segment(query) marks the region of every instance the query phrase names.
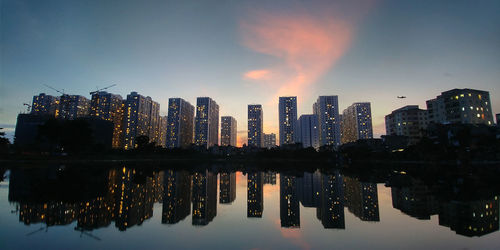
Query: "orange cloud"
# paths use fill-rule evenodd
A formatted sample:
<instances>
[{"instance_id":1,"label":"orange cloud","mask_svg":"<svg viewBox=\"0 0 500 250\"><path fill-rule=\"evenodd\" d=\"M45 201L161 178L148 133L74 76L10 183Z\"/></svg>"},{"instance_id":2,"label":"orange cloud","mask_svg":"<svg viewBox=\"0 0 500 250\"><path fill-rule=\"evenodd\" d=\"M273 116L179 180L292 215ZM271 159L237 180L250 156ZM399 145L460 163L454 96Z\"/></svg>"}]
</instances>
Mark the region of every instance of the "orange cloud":
<instances>
[{"instance_id":1,"label":"orange cloud","mask_svg":"<svg viewBox=\"0 0 500 250\"><path fill-rule=\"evenodd\" d=\"M261 12L256 12L251 19L241 22L242 40L243 45L256 52L277 58L279 63L274 66L272 70L262 72L258 70L245 73L245 78L256 80L266 80L276 85L274 100L277 96L294 95L300 96L307 92L305 90L327 71L333 64L339 60L349 47L352 37L351 24L328 15L312 15L305 13L281 14Z\"/></svg>"},{"instance_id":2,"label":"orange cloud","mask_svg":"<svg viewBox=\"0 0 500 250\"><path fill-rule=\"evenodd\" d=\"M288 239L294 244L298 246L302 249L311 249L311 248L310 244L306 241L300 229L294 228L281 228L281 223L279 219L274 220L274 225L280 230L281 234L284 238Z\"/></svg>"},{"instance_id":3,"label":"orange cloud","mask_svg":"<svg viewBox=\"0 0 500 250\"><path fill-rule=\"evenodd\" d=\"M262 69L264 70L257 70L249 71L244 74L244 78L246 79L255 80L266 80L270 78L270 74L271 74L270 70Z\"/></svg>"}]
</instances>

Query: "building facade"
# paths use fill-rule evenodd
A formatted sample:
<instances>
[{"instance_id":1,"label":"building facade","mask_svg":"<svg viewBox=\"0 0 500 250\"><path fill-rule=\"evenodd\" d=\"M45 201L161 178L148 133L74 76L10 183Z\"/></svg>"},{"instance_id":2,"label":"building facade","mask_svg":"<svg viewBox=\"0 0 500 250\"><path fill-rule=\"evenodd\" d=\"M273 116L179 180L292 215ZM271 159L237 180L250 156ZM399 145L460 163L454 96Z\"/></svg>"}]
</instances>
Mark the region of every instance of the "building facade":
<instances>
[{"instance_id":1,"label":"building facade","mask_svg":"<svg viewBox=\"0 0 500 250\"><path fill-rule=\"evenodd\" d=\"M429 116L429 122L438 123L452 123L475 124L481 124L492 125L494 124L489 92L480 90L469 89L453 89L442 93L434 99L428 100L426 103Z\"/></svg>"},{"instance_id":2,"label":"building facade","mask_svg":"<svg viewBox=\"0 0 500 250\"><path fill-rule=\"evenodd\" d=\"M258 104L253 104L255 105L248 105L248 146L261 147L263 146L263 112L262 105Z\"/></svg>"},{"instance_id":3,"label":"building facade","mask_svg":"<svg viewBox=\"0 0 500 250\"><path fill-rule=\"evenodd\" d=\"M107 92L102 91L100 92L94 92L92 95L90 109L90 116L112 122L113 124L113 131L112 148L123 148L123 130L124 104L122 97L119 95L112 94Z\"/></svg>"},{"instance_id":4,"label":"building facade","mask_svg":"<svg viewBox=\"0 0 500 250\"><path fill-rule=\"evenodd\" d=\"M149 132L151 109L151 98L140 95L136 92L131 92L127 97L125 102L124 117L124 149L134 149L136 146L135 141L138 136L149 136Z\"/></svg>"},{"instance_id":5,"label":"building facade","mask_svg":"<svg viewBox=\"0 0 500 250\"><path fill-rule=\"evenodd\" d=\"M185 148L189 146L193 143L194 111L194 106L188 102L181 98L170 98L169 100L167 129L166 138L167 148Z\"/></svg>"},{"instance_id":6,"label":"building facade","mask_svg":"<svg viewBox=\"0 0 500 250\"><path fill-rule=\"evenodd\" d=\"M418 105L409 105L395 110L390 114L385 116L386 134L391 135L408 136L410 144L414 144L420 140L423 135L423 130L427 129L428 121L427 116L428 118L427 110L419 109Z\"/></svg>"},{"instance_id":7,"label":"building facade","mask_svg":"<svg viewBox=\"0 0 500 250\"><path fill-rule=\"evenodd\" d=\"M321 146L325 145L330 146L339 146L341 142L340 129L340 119L338 103L338 96L334 95L335 96L319 96L316 102L313 106L313 113L318 116L319 136L319 145Z\"/></svg>"},{"instance_id":8,"label":"building facade","mask_svg":"<svg viewBox=\"0 0 500 250\"><path fill-rule=\"evenodd\" d=\"M214 145L218 144L219 117L219 107L217 103L212 99L208 97L198 97L197 102L195 124L195 144L199 146L204 146L208 148Z\"/></svg>"},{"instance_id":9,"label":"building facade","mask_svg":"<svg viewBox=\"0 0 500 250\"><path fill-rule=\"evenodd\" d=\"M33 96L33 99L31 109L31 114L40 115L50 115L56 117L59 115L59 105L60 101L59 97L48 95L44 93L40 93L39 95L35 96Z\"/></svg>"},{"instance_id":10,"label":"building facade","mask_svg":"<svg viewBox=\"0 0 500 250\"><path fill-rule=\"evenodd\" d=\"M288 144L295 144L297 117L297 97L295 96L293 97L279 97L279 140L280 146Z\"/></svg>"},{"instance_id":11,"label":"building facade","mask_svg":"<svg viewBox=\"0 0 500 250\"><path fill-rule=\"evenodd\" d=\"M82 117L88 116L90 107L90 100L83 96L77 95L65 95L60 96L59 113L58 117L63 119L72 120Z\"/></svg>"},{"instance_id":12,"label":"building facade","mask_svg":"<svg viewBox=\"0 0 500 250\"><path fill-rule=\"evenodd\" d=\"M359 103L354 103L343 111L342 120L342 136L341 140L342 144L356 141L360 139L369 139L373 138L372 122L371 109L371 104L368 102L361 102Z\"/></svg>"},{"instance_id":13,"label":"building facade","mask_svg":"<svg viewBox=\"0 0 500 250\"><path fill-rule=\"evenodd\" d=\"M318 115L301 115L297 123L297 142L300 142L304 148L312 147L319 150L320 142L319 144L320 139L318 121Z\"/></svg>"},{"instance_id":14,"label":"building facade","mask_svg":"<svg viewBox=\"0 0 500 250\"><path fill-rule=\"evenodd\" d=\"M150 116L149 114L150 119L148 127L148 135L150 142L154 142L157 145L161 144L160 143L160 105L159 103L152 100L149 104L150 106Z\"/></svg>"},{"instance_id":15,"label":"building facade","mask_svg":"<svg viewBox=\"0 0 500 250\"><path fill-rule=\"evenodd\" d=\"M276 134L272 133L268 134L264 134L263 132L263 147L269 149L270 149L276 146Z\"/></svg>"},{"instance_id":16,"label":"building facade","mask_svg":"<svg viewBox=\"0 0 500 250\"><path fill-rule=\"evenodd\" d=\"M235 118L230 116L222 116L221 119L221 146L232 146L236 147L237 145L237 122Z\"/></svg>"}]
</instances>

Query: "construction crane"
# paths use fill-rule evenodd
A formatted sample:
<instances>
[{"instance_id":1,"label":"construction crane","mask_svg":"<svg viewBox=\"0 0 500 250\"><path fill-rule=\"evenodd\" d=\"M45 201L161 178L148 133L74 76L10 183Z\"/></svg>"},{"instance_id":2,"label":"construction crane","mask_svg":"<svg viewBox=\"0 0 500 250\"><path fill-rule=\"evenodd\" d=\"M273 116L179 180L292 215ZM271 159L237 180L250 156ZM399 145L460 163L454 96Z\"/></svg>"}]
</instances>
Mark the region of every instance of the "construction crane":
<instances>
[{"instance_id":1,"label":"construction crane","mask_svg":"<svg viewBox=\"0 0 500 250\"><path fill-rule=\"evenodd\" d=\"M45 86L59 93L64 96L65 95L66 95L64 91L64 89L62 89L62 91L59 90L46 84L42 84Z\"/></svg>"},{"instance_id":2,"label":"construction crane","mask_svg":"<svg viewBox=\"0 0 500 250\"><path fill-rule=\"evenodd\" d=\"M33 107L31 105L27 103L23 103L24 106L27 106L27 113L29 113L31 108Z\"/></svg>"},{"instance_id":3,"label":"construction crane","mask_svg":"<svg viewBox=\"0 0 500 250\"><path fill-rule=\"evenodd\" d=\"M105 90L114 86L116 86L116 84L112 84L112 85L99 89L100 88L96 87L96 91L89 92L90 95L92 95L99 92L100 91L101 91Z\"/></svg>"}]
</instances>

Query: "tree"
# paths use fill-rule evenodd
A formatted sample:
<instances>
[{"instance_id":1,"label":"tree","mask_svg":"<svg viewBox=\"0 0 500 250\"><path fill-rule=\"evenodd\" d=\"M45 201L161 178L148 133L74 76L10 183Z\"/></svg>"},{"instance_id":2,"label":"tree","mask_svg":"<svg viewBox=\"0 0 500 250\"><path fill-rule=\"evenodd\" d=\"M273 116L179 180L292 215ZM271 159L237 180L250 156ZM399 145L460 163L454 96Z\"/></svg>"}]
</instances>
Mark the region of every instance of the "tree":
<instances>
[{"instance_id":1,"label":"tree","mask_svg":"<svg viewBox=\"0 0 500 250\"><path fill-rule=\"evenodd\" d=\"M5 137L5 132L1 131L0 132L0 154L4 154L8 152L8 149L10 145L10 141ZM0 128L0 130L3 130L5 128Z\"/></svg>"}]
</instances>

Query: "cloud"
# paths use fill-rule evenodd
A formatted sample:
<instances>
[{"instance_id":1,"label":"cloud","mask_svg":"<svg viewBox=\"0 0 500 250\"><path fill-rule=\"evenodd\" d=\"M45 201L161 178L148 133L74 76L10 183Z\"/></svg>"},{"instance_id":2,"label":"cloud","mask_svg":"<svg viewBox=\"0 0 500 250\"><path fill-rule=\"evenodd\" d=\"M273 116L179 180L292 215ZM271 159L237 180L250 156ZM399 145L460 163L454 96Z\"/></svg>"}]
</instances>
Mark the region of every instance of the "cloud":
<instances>
[{"instance_id":1,"label":"cloud","mask_svg":"<svg viewBox=\"0 0 500 250\"><path fill-rule=\"evenodd\" d=\"M240 30L242 34L242 44L246 47L255 52L273 57L277 62L271 69L261 70L254 70L244 73L244 79L263 80L274 84L274 100L277 96L292 95L300 96L308 91L304 91L319 79L349 48L352 38L352 26L347 22L327 14L312 15L304 11L288 13L270 13L263 11L255 11L251 18L244 20L240 23Z\"/></svg>"},{"instance_id":2,"label":"cloud","mask_svg":"<svg viewBox=\"0 0 500 250\"><path fill-rule=\"evenodd\" d=\"M261 70L255 70L249 71L244 74L244 78L246 79L255 80L266 80L270 79L270 74L271 74L270 70L263 69Z\"/></svg>"}]
</instances>

